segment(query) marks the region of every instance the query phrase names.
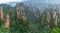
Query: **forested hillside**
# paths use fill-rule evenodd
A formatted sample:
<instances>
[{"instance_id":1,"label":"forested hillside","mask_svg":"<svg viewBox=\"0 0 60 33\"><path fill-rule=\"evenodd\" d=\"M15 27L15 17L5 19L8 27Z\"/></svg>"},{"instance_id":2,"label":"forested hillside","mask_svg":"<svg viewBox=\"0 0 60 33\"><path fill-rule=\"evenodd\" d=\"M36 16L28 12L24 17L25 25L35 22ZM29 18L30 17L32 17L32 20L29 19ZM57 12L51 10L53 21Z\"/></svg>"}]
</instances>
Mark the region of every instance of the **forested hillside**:
<instances>
[{"instance_id":1,"label":"forested hillside","mask_svg":"<svg viewBox=\"0 0 60 33\"><path fill-rule=\"evenodd\" d=\"M7 5L7 4L0 4L0 33L60 33L60 9L57 7L54 6L53 8L52 6L45 7L45 9L43 11L35 7L34 9L33 7L26 5L24 3L17 3L15 7L11 7L10 5ZM54 7L55 7L55 8Z\"/></svg>"}]
</instances>

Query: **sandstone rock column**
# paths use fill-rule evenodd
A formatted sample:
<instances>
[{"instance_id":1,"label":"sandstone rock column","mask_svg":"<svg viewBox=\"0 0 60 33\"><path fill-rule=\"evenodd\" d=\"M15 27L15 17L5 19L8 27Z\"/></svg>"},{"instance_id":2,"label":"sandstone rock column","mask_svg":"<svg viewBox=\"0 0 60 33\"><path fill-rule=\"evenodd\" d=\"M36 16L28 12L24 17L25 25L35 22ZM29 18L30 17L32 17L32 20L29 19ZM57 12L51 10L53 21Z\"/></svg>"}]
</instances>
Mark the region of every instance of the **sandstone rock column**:
<instances>
[{"instance_id":1,"label":"sandstone rock column","mask_svg":"<svg viewBox=\"0 0 60 33\"><path fill-rule=\"evenodd\" d=\"M23 20L26 20L26 16L23 16Z\"/></svg>"},{"instance_id":2,"label":"sandstone rock column","mask_svg":"<svg viewBox=\"0 0 60 33\"><path fill-rule=\"evenodd\" d=\"M49 12L47 14L47 18L46 19L48 23L48 27L49 29L49 24L51 16Z\"/></svg>"},{"instance_id":3,"label":"sandstone rock column","mask_svg":"<svg viewBox=\"0 0 60 33\"><path fill-rule=\"evenodd\" d=\"M8 15L7 13L6 22L5 26L6 26L8 29L10 24L9 13Z\"/></svg>"},{"instance_id":4,"label":"sandstone rock column","mask_svg":"<svg viewBox=\"0 0 60 33\"><path fill-rule=\"evenodd\" d=\"M4 8L0 7L0 18L3 19L3 9Z\"/></svg>"},{"instance_id":5,"label":"sandstone rock column","mask_svg":"<svg viewBox=\"0 0 60 33\"><path fill-rule=\"evenodd\" d=\"M58 16L56 16L55 20L55 24L57 27L58 20Z\"/></svg>"},{"instance_id":6,"label":"sandstone rock column","mask_svg":"<svg viewBox=\"0 0 60 33\"><path fill-rule=\"evenodd\" d=\"M21 15L22 17L22 7L20 6L16 6L16 16L18 19Z\"/></svg>"},{"instance_id":7,"label":"sandstone rock column","mask_svg":"<svg viewBox=\"0 0 60 33\"><path fill-rule=\"evenodd\" d=\"M54 16L53 14L53 18L57 17L56 16L56 12L53 12Z\"/></svg>"}]
</instances>

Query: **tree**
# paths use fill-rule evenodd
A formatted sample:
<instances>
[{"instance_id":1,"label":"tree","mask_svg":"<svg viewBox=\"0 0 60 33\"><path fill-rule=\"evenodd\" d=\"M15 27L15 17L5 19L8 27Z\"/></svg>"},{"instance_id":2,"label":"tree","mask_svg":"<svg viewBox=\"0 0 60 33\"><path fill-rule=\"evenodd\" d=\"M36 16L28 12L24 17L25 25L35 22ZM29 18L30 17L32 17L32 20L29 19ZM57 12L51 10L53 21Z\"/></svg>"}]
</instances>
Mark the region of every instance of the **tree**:
<instances>
[{"instance_id":1,"label":"tree","mask_svg":"<svg viewBox=\"0 0 60 33\"><path fill-rule=\"evenodd\" d=\"M28 33L29 31L29 25L28 27L29 23L26 19L26 21L23 21L23 19L18 18L20 19L14 20L15 19L11 20L10 27L10 32L13 33L25 33L23 32Z\"/></svg>"}]
</instances>

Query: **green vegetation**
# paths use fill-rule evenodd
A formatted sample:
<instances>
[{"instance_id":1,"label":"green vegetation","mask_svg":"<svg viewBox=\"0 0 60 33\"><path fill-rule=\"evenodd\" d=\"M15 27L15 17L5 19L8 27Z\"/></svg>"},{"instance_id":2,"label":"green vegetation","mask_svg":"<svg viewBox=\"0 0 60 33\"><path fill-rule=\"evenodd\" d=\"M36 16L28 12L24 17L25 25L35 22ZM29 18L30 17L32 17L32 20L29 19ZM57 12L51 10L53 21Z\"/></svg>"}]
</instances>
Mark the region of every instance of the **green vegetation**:
<instances>
[{"instance_id":1,"label":"green vegetation","mask_svg":"<svg viewBox=\"0 0 60 33\"><path fill-rule=\"evenodd\" d=\"M14 17L16 16L16 9L15 8L17 7L12 7L8 5L5 4L0 6L3 6L3 9L4 13L8 14L6 13L8 13L10 17L10 27L8 28L5 27L5 20L0 20L0 33L60 33L60 17L58 13L57 14L58 17L56 18L58 19L57 22L58 22L56 26L55 23L55 18L53 18L53 12L58 12L58 9L49 9L51 10L47 9L46 9L42 12L41 13L39 9L35 9L35 11L29 7L28 6L24 6L21 2L21 5L19 3L19 7L20 6L22 6L24 9L23 13L24 11L26 15L25 15L27 18L27 20L22 20L24 19L20 17L18 18ZM35 16L35 12L39 12L37 13L36 14L38 15ZM48 17L50 17L50 21L48 18ZM48 15L49 12L50 15ZM3 16L5 17L7 16ZM47 21L49 20L49 22ZM5 6L4 7L4 5L5 5ZM10 11L10 9L11 9L11 10ZM37 18L37 16L38 16L38 17ZM7 18L5 18L5 19L6 19Z\"/></svg>"},{"instance_id":2,"label":"green vegetation","mask_svg":"<svg viewBox=\"0 0 60 33\"><path fill-rule=\"evenodd\" d=\"M51 33L60 33L60 28L53 28L51 31Z\"/></svg>"}]
</instances>

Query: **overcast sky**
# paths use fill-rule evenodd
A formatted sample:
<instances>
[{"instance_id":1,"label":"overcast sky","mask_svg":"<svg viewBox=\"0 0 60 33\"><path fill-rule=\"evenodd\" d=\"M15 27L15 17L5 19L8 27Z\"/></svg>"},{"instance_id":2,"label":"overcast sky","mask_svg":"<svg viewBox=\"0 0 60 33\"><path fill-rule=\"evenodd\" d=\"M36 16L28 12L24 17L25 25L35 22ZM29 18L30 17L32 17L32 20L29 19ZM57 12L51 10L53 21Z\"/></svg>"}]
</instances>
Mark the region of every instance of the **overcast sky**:
<instances>
[{"instance_id":1,"label":"overcast sky","mask_svg":"<svg viewBox=\"0 0 60 33\"><path fill-rule=\"evenodd\" d=\"M20 1L20 2L25 1L27 0L1 0L0 1L0 3L12 2L15 1L19 2ZM44 0L42 1L45 1L49 3L60 3L60 0ZM41 2L42 0L40 0ZM38 0L37 0L37 1L38 1Z\"/></svg>"},{"instance_id":2,"label":"overcast sky","mask_svg":"<svg viewBox=\"0 0 60 33\"><path fill-rule=\"evenodd\" d=\"M53 3L60 4L60 0L45 0L49 2L47 3Z\"/></svg>"},{"instance_id":3,"label":"overcast sky","mask_svg":"<svg viewBox=\"0 0 60 33\"><path fill-rule=\"evenodd\" d=\"M0 0L0 3L12 2L15 1L20 2L25 1L27 0Z\"/></svg>"}]
</instances>

